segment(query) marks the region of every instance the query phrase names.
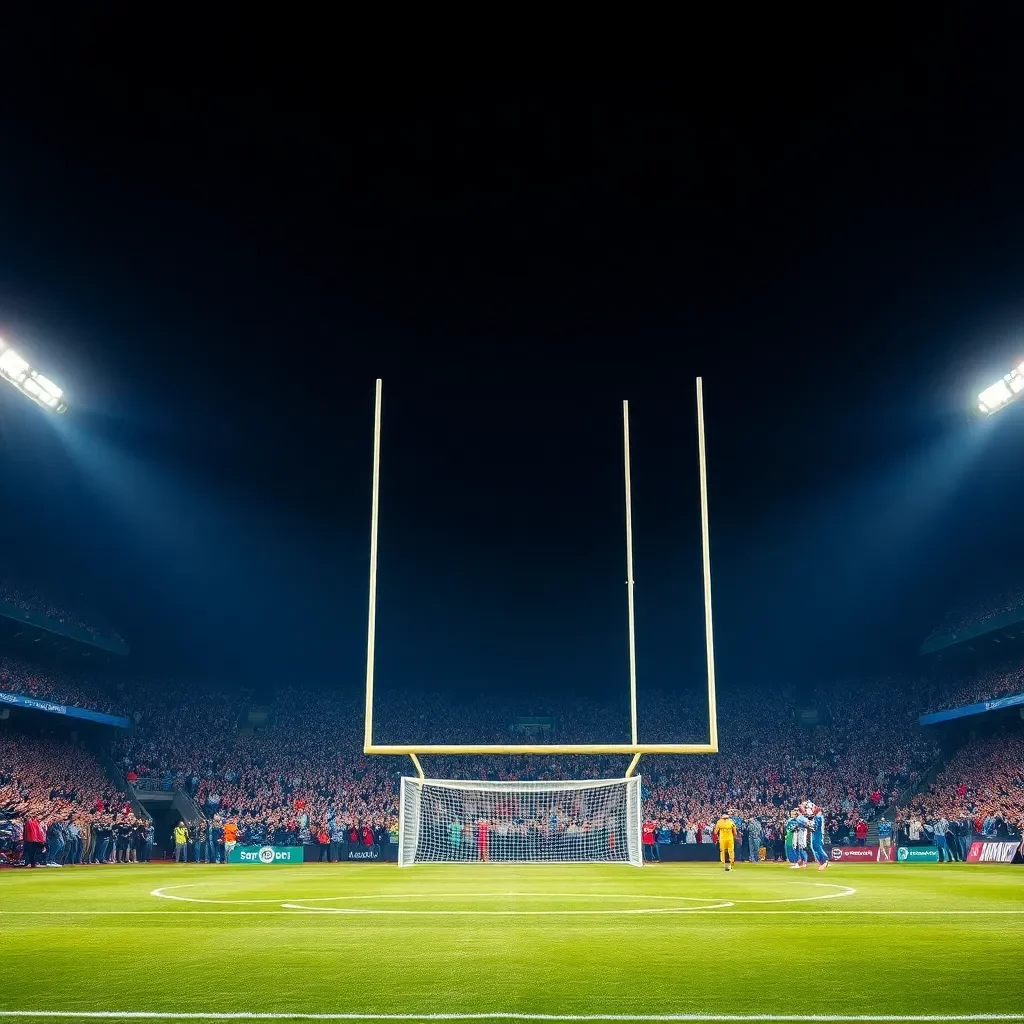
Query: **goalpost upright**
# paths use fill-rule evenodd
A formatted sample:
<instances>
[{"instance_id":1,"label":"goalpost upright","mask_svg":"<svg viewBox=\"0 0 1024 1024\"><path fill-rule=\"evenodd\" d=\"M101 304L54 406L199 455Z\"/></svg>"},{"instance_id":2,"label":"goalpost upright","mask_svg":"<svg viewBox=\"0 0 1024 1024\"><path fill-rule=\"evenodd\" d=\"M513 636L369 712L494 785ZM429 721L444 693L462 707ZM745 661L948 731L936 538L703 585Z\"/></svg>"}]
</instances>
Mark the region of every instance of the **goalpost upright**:
<instances>
[{"instance_id":1,"label":"goalpost upright","mask_svg":"<svg viewBox=\"0 0 1024 1024\"><path fill-rule=\"evenodd\" d=\"M628 623L631 731L630 742L619 744L376 744L373 740L373 701L376 612L380 461L382 402L382 379L376 379L371 517L364 740L364 752L368 754L409 756L413 763L419 780L425 779L418 754L592 754L596 755L633 754L626 776L630 778L643 754L693 754L718 753L718 739L710 560L709 527L702 377L696 380L696 405L701 518L701 531L709 724L709 741L705 743L639 743L638 736L631 494L628 402L623 402L624 473L625 487Z\"/></svg>"}]
</instances>

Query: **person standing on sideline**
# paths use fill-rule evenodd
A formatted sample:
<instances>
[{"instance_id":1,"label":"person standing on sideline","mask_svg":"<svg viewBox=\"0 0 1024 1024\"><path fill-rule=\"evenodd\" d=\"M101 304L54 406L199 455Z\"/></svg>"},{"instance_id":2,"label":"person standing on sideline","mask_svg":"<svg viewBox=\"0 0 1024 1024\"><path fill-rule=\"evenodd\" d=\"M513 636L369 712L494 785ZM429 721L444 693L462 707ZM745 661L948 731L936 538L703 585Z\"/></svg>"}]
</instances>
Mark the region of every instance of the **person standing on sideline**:
<instances>
[{"instance_id":1,"label":"person standing on sideline","mask_svg":"<svg viewBox=\"0 0 1024 1024\"><path fill-rule=\"evenodd\" d=\"M892 822L883 818L878 825L878 829L879 845L885 860L890 859L890 855L892 843Z\"/></svg>"},{"instance_id":2,"label":"person standing on sideline","mask_svg":"<svg viewBox=\"0 0 1024 1024\"><path fill-rule=\"evenodd\" d=\"M37 818L30 814L25 820L23 828L23 855L26 867L36 868L42 855L45 840L45 835Z\"/></svg>"},{"instance_id":3,"label":"person standing on sideline","mask_svg":"<svg viewBox=\"0 0 1024 1024\"><path fill-rule=\"evenodd\" d=\"M173 830L174 850L174 858L175 862L187 862L187 853L188 831L182 819Z\"/></svg>"},{"instance_id":4,"label":"person standing on sideline","mask_svg":"<svg viewBox=\"0 0 1024 1024\"><path fill-rule=\"evenodd\" d=\"M940 815L933 824L934 839L937 849L939 857L939 862L952 862L952 856L947 844L946 833L948 827L948 823L946 819Z\"/></svg>"},{"instance_id":5,"label":"person standing on sideline","mask_svg":"<svg viewBox=\"0 0 1024 1024\"><path fill-rule=\"evenodd\" d=\"M224 851L224 830L221 821L220 814L215 814L210 829L210 834L212 838L214 851L214 859L210 862L221 863L226 863L226 855Z\"/></svg>"},{"instance_id":6,"label":"person standing on sideline","mask_svg":"<svg viewBox=\"0 0 1024 1024\"><path fill-rule=\"evenodd\" d=\"M342 859L345 837L345 830L343 825L335 818L330 825L330 857L331 861L337 863Z\"/></svg>"},{"instance_id":7,"label":"person standing on sideline","mask_svg":"<svg viewBox=\"0 0 1024 1024\"><path fill-rule=\"evenodd\" d=\"M713 837L718 843L720 850L720 860L726 871L730 871L735 860L735 842L738 831L736 824L733 819L723 814L715 825L713 832Z\"/></svg>"},{"instance_id":8,"label":"person standing on sideline","mask_svg":"<svg viewBox=\"0 0 1024 1024\"><path fill-rule=\"evenodd\" d=\"M189 837L192 848L194 862L198 864L204 851L205 843L204 825L206 818L200 814L200 817L190 822L188 827L189 831Z\"/></svg>"},{"instance_id":9,"label":"person standing on sideline","mask_svg":"<svg viewBox=\"0 0 1024 1024\"><path fill-rule=\"evenodd\" d=\"M51 867L60 866L58 859L61 855L65 846L62 831L62 824L55 818L48 826L46 834L47 858L46 864Z\"/></svg>"},{"instance_id":10,"label":"person standing on sideline","mask_svg":"<svg viewBox=\"0 0 1024 1024\"><path fill-rule=\"evenodd\" d=\"M88 864L92 863L94 858L97 838L97 825L96 820L90 820L87 816L83 816L81 826L83 837L83 863Z\"/></svg>"},{"instance_id":11,"label":"person standing on sideline","mask_svg":"<svg viewBox=\"0 0 1024 1024\"><path fill-rule=\"evenodd\" d=\"M215 847L213 823L204 817L204 829L205 833L204 846L204 854L207 864L213 864L217 862L217 852Z\"/></svg>"},{"instance_id":12,"label":"person standing on sideline","mask_svg":"<svg viewBox=\"0 0 1024 1024\"><path fill-rule=\"evenodd\" d=\"M642 828L643 859L647 861L653 861L658 860L658 853L655 841L655 836L656 828L654 822L650 821L644 821Z\"/></svg>"},{"instance_id":13,"label":"person standing on sideline","mask_svg":"<svg viewBox=\"0 0 1024 1024\"><path fill-rule=\"evenodd\" d=\"M970 816L966 812L962 811L957 830L958 842L960 846L961 860L966 861L973 833L973 821Z\"/></svg>"},{"instance_id":14,"label":"person standing on sideline","mask_svg":"<svg viewBox=\"0 0 1024 1024\"><path fill-rule=\"evenodd\" d=\"M238 826L234 821L229 819L224 825L224 864L228 863L230 853L234 850L238 839Z\"/></svg>"},{"instance_id":15,"label":"person standing on sideline","mask_svg":"<svg viewBox=\"0 0 1024 1024\"><path fill-rule=\"evenodd\" d=\"M316 832L316 840L319 845L318 856L318 862L330 862L330 836L327 830L326 826L320 826Z\"/></svg>"},{"instance_id":16,"label":"person standing on sideline","mask_svg":"<svg viewBox=\"0 0 1024 1024\"><path fill-rule=\"evenodd\" d=\"M67 835L67 847L65 857L65 864L75 864L79 863L81 852L81 832L72 814L68 814L66 829Z\"/></svg>"},{"instance_id":17,"label":"person standing on sideline","mask_svg":"<svg viewBox=\"0 0 1024 1024\"><path fill-rule=\"evenodd\" d=\"M760 859L760 849L762 841L762 827L759 819L753 816L748 823L748 829L747 836L749 852L749 859L751 863L758 863Z\"/></svg>"}]
</instances>

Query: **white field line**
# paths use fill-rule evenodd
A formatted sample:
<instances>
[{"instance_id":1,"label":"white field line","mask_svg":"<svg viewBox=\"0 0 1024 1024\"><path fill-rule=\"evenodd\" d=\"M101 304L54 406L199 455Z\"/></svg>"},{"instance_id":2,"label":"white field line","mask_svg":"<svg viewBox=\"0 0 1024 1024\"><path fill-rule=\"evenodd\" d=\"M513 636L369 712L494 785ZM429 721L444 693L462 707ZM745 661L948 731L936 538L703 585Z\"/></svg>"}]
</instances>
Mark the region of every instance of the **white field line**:
<instances>
[{"instance_id":1,"label":"white field line","mask_svg":"<svg viewBox=\"0 0 1024 1024\"><path fill-rule=\"evenodd\" d=\"M302 916L323 915L325 908L307 908L295 910L140 910L0 910L0 916L52 916L56 917L77 916L185 916ZM659 909L642 912L663 914L674 912L692 914L714 913L721 917L750 916L789 916L821 918L831 916L925 917L936 916L950 917L951 910L860 909L800 910L757 910L731 909L726 916L713 907L694 907L670 911ZM984 917L1024 915L1023 908L994 908L984 910ZM399 911L353 909L339 912L353 914L395 914ZM410 914L449 915L453 911L406 911ZM580 911L562 911L563 917L586 914ZM905 1018L878 1018L900 1020L929 1019L909 1017ZM953 1019L948 1017L937 1017L937 1021ZM503 915L507 912L480 912ZM804 1018L786 1017L780 1019L795 1020ZM837 1020L853 1020L849 1017L838 1017ZM619 915L638 911L618 911ZM1009 1019L1024 1019L1023 1012L1019 1017ZM805 1018L809 1020L828 1018Z\"/></svg>"},{"instance_id":2,"label":"white field line","mask_svg":"<svg viewBox=\"0 0 1024 1024\"><path fill-rule=\"evenodd\" d=\"M206 899L175 894L169 890L196 886L203 883L186 883L155 888L150 894L155 897L183 902L213 905L265 904L276 903L285 911L327 914L408 916L548 917L553 916L625 916L705 912L731 908L738 904L778 904L811 902L856 895L854 888L837 883L796 883L820 889L839 890L802 897L753 900L735 899L728 897L691 897L672 895L624 893L594 893L535 891L395 893L367 894L298 898L283 902L271 899L241 900ZM346 901L426 899L447 900L470 900L495 898L596 899L647 900L703 904L699 906L683 906L636 908L529 910L514 909L498 910L444 908L424 910L403 908L309 907L302 904Z\"/></svg>"},{"instance_id":3,"label":"white field line","mask_svg":"<svg viewBox=\"0 0 1024 1024\"><path fill-rule=\"evenodd\" d=\"M125 1020L227 1020L398 1021L453 1021L508 1020L566 1022L616 1021L631 1022L747 1022L766 1021L789 1022L891 1022L895 1024L913 1022L1023 1021L1024 1013L985 1013L938 1015L904 1015L870 1014L864 1015L722 1014L685 1013L673 1014L554 1014L515 1012L451 1013L307 1013L127 1011L0 1010L0 1018L51 1018Z\"/></svg>"}]
</instances>

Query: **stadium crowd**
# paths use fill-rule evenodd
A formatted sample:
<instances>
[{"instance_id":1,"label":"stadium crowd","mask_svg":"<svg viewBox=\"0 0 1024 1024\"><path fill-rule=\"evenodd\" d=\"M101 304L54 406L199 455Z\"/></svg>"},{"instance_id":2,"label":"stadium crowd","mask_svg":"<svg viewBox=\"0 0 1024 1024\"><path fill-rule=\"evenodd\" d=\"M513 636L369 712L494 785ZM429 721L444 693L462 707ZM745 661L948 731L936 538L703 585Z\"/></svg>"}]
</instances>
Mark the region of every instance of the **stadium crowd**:
<instances>
[{"instance_id":1,"label":"stadium crowd","mask_svg":"<svg viewBox=\"0 0 1024 1024\"><path fill-rule=\"evenodd\" d=\"M1024 662L1018 652L1007 656L1001 664L989 667L982 671L970 673L965 679L961 673L932 686L926 705L929 711L938 711L1024 693Z\"/></svg>"},{"instance_id":2,"label":"stadium crowd","mask_svg":"<svg viewBox=\"0 0 1024 1024\"><path fill-rule=\"evenodd\" d=\"M906 807L900 809L900 821L906 823L908 836L929 827L935 832L937 822L969 821L975 832L1001 839L1011 832L1019 835L1024 827L1024 732L974 739L960 749L942 770L927 792L917 794Z\"/></svg>"},{"instance_id":3,"label":"stadium crowd","mask_svg":"<svg viewBox=\"0 0 1024 1024\"><path fill-rule=\"evenodd\" d=\"M94 756L80 744L64 739L10 732L0 734L0 864L18 857L21 839L25 841L24 858L27 865L63 866L67 864L134 859L140 847L144 850L149 823L136 819L126 798L118 792Z\"/></svg>"},{"instance_id":4,"label":"stadium crowd","mask_svg":"<svg viewBox=\"0 0 1024 1024\"><path fill-rule=\"evenodd\" d=\"M203 819L186 823L194 832L234 821L242 841L288 843L343 842L354 834L380 842L397 827L399 778L411 769L401 758L372 758L362 754L362 697L289 686L260 701L249 689L206 687L183 681L139 684L119 694L136 727L115 741L111 753L128 781L153 777L168 789L179 785L206 814ZM782 857L783 824L791 809L806 798L823 808L833 843L863 842L870 823L920 780L939 754L932 732L918 728L919 681L881 678L820 686L815 692L778 692L767 702L757 687L719 694L719 755L650 757L642 761L645 824L660 843L710 841L711 826L726 807L747 835L759 836L771 856ZM627 709L608 702L545 697L512 704L484 695L454 705L419 694L378 700L375 736L378 741L507 743L524 741L515 731L517 717L547 717L555 722L554 742L613 741L628 729ZM0 753L0 803L34 815L44 831L55 821L66 828L69 816L80 831L113 828L110 845L118 853L116 834L126 832L124 856L144 854L145 823L130 818L95 760L80 746L40 740L29 745L6 735ZM628 759L537 754L423 758L428 777L566 780L622 775ZM707 735L706 700L701 692L692 696L646 694L640 705L641 738L700 741ZM975 795L998 784L1004 788L984 803L998 803L1004 816L1019 816L1024 783L1004 766L999 775L976 775L968 784ZM27 668L0 661L0 686L16 672L18 688L45 694ZM954 767L971 779L972 762L956 760L939 779L941 787ZM81 693L96 706L96 691Z\"/></svg>"},{"instance_id":5,"label":"stadium crowd","mask_svg":"<svg viewBox=\"0 0 1024 1024\"><path fill-rule=\"evenodd\" d=\"M123 714L123 701L114 690L103 682L75 676L52 669L45 669L21 659L0 655L0 693L8 693L31 697L37 700L84 708L111 714Z\"/></svg>"},{"instance_id":6,"label":"stadium crowd","mask_svg":"<svg viewBox=\"0 0 1024 1024\"><path fill-rule=\"evenodd\" d=\"M115 755L123 770L184 787L207 812L235 815L244 833L256 835L315 833L321 827L392 829L397 819L397 779L408 767L398 759L365 757L361 752L362 706L356 697L290 688L275 694L264 729L235 728L250 696L243 691L200 694L184 685L160 691L139 715L136 733L120 742ZM743 819L756 818L766 827L775 827L798 801L809 797L826 810L837 836L855 835L858 825L879 816L903 788L914 785L938 754L933 742L918 729L905 692L892 680L877 680L866 695L864 684L829 687L814 698L823 709L822 722L809 728L798 723L796 693L767 705L755 689L722 698L719 708L721 754L707 757L650 758L645 766L645 813L663 839L699 841L726 803ZM507 743L523 741L508 730L517 715L554 718L560 743L613 738L625 728L622 709L603 703L547 700L517 707L483 696L454 708L421 695L379 702L378 741ZM429 776L505 780L590 778L622 774L627 759L620 757L484 755L423 758ZM707 728L702 702L657 695L645 699L640 721L657 723L658 734L696 740Z\"/></svg>"}]
</instances>

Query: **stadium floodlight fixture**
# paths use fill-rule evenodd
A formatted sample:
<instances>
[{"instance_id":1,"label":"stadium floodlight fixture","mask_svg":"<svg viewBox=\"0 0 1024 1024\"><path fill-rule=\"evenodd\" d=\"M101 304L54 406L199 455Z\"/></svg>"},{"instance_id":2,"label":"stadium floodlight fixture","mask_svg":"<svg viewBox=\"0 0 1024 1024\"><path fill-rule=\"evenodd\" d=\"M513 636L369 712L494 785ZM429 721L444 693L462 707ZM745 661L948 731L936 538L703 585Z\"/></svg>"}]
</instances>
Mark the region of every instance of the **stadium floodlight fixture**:
<instances>
[{"instance_id":1,"label":"stadium floodlight fixture","mask_svg":"<svg viewBox=\"0 0 1024 1024\"><path fill-rule=\"evenodd\" d=\"M9 343L0 338L0 377L6 380L34 402L49 411L60 414L66 412L68 407L60 387L29 364Z\"/></svg>"},{"instance_id":2,"label":"stadium floodlight fixture","mask_svg":"<svg viewBox=\"0 0 1024 1024\"><path fill-rule=\"evenodd\" d=\"M999 380L981 392L978 396L978 408L980 412L990 415L1007 406L1018 399L1024 391L1024 362L1022 362Z\"/></svg>"}]
</instances>

